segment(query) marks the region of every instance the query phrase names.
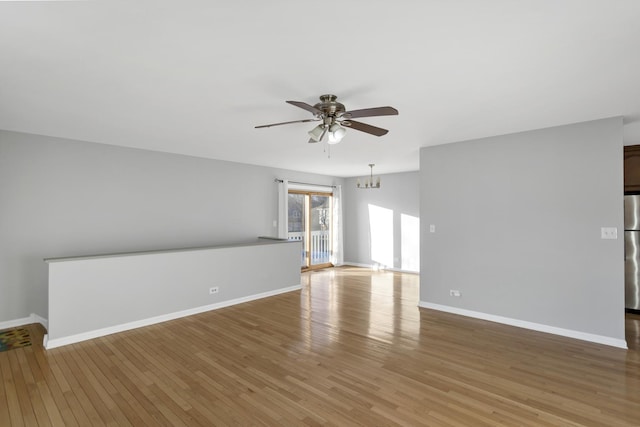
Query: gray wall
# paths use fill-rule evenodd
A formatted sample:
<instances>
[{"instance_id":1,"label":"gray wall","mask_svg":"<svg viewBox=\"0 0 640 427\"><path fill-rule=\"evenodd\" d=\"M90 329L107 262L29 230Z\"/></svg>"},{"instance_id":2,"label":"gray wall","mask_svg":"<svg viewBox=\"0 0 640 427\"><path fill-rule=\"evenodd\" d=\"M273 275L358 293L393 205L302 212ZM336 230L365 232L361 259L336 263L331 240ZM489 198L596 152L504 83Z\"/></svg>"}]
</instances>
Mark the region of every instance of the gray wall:
<instances>
[{"instance_id":1,"label":"gray wall","mask_svg":"<svg viewBox=\"0 0 640 427\"><path fill-rule=\"evenodd\" d=\"M92 257L49 260L49 313L46 343L47 349L130 329L190 315L230 305L301 288L300 256L301 242L282 242L271 240L262 240L256 243L190 250L162 251ZM218 287L218 293L209 293L212 286Z\"/></svg>"},{"instance_id":2,"label":"gray wall","mask_svg":"<svg viewBox=\"0 0 640 427\"><path fill-rule=\"evenodd\" d=\"M260 235L275 235L277 230L272 223L277 217L277 187L273 180L277 177L329 185L342 183L342 179L206 159L4 131L0 131L0 322L28 317L32 313L47 318L47 270L43 258L213 245L254 239Z\"/></svg>"},{"instance_id":3,"label":"gray wall","mask_svg":"<svg viewBox=\"0 0 640 427\"><path fill-rule=\"evenodd\" d=\"M623 154L622 117L589 122L484 139L421 149L421 301L624 340L623 182ZM600 240L600 227L618 227L618 240ZM462 298L449 297L449 289L461 290ZM429 224L436 225L436 233L429 233Z\"/></svg>"},{"instance_id":4,"label":"gray wall","mask_svg":"<svg viewBox=\"0 0 640 427\"><path fill-rule=\"evenodd\" d=\"M350 263L372 265L378 264L380 260L372 259L372 242L370 209L369 205L373 205L375 209L389 210L388 215L391 220L388 224L378 224L378 227L389 227L392 234L392 241L389 249L392 249L392 257L387 267L403 270L403 256L417 259L414 268L408 268L405 261L404 269L408 271L419 271L419 243L414 254L403 253L403 248L407 248L406 237L403 245L402 230L403 215L419 220L420 177L418 172L400 173L381 175L382 184L380 189L363 190L356 187L356 178L346 179L343 188L344 210L344 257L345 263ZM415 230L415 240L419 242L419 231Z\"/></svg>"}]
</instances>

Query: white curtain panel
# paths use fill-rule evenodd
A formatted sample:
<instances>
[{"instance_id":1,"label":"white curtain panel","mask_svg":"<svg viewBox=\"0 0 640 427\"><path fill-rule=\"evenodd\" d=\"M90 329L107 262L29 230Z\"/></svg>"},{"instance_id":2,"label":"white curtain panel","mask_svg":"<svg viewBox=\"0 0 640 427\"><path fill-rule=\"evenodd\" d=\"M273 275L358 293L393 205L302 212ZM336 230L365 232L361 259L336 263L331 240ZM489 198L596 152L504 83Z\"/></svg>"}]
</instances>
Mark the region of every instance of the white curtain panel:
<instances>
[{"instance_id":1,"label":"white curtain panel","mask_svg":"<svg viewBox=\"0 0 640 427\"><path fill-rule=\"evenodd\" d=\"M282 182L279 182L278 189L278 238L288 239L288 180L283 179Z\"/></svg>"},{"instance_id":2,"label":"white curtain panel","mask_svg":"<svg viewBox=\"0 0 640 427\"><path fill-rule=\"evenodd\" d=\"M342 223L343 225L342 208L342 194L341 185L336 185L333 190L333 207L332 230L333 251L331 257L331 263L337 266L344 264L343 243L343 230Z\"/></svg>"}]
</instances>

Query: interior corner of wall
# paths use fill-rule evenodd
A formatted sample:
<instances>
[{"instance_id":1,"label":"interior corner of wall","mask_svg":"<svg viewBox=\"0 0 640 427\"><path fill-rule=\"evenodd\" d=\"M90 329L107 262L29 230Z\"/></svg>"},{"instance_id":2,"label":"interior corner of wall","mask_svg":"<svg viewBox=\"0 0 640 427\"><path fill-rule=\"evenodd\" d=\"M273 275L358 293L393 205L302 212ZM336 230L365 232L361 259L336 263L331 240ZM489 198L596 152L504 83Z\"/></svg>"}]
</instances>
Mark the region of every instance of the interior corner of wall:
<instances>
[{"instance_id":1,"label":"interior corner of wall","mask_svg":"<svg viewBox=\"0 0 640 427\"><path fill-rule=\"evenodd\" d=\"M32 323L38 323L42 325L47 331L48 329L48 320L34 313L31 313L30 316Z\"/></svg>"}]
</instances>

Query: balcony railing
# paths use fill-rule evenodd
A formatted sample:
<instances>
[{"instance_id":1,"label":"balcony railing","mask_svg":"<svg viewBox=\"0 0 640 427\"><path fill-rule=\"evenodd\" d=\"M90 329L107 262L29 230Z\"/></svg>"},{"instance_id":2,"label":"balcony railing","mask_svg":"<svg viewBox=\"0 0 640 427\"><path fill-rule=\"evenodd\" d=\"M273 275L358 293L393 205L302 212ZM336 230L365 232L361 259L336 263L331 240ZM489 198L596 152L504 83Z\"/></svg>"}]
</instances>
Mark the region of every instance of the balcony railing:
<instances>
[{"instance_id":1,"label":"balcony railing","mask_svg":"<svg viewBox=\"0 0 640 427\"><path fill-rule=\"evenodd\" d=\"M321 264L330 262L330 234L329 230L325 230L321 231L311 231L310 254L310 259L311 265ZM293 241L301 241L302 243L301 266L305 267L306 265L305 253L304 249L306 246L305 238L306 234L305 232L288 232L288 240Z\"/></svg>"}]
</instances>

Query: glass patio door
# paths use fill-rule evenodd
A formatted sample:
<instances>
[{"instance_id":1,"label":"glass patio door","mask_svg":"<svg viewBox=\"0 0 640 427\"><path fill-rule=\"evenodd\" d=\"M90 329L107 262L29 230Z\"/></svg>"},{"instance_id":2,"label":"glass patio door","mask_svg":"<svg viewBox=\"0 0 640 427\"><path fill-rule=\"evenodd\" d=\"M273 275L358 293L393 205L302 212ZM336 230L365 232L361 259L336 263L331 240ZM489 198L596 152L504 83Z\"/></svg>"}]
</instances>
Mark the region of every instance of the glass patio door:
<instances>
[{"instance_id":1,"label":"glass patio door","mask_svg":"<svg viewBox=\"0 0 640 427\"><path fill-rule=\"evenodd\" d=\"M331 198L331 194L297 191L291 190L288 195L288 240L302 241L301 268L306 269L331 266L330 260L331 254Z\"/></svg>"}]
</instances>

